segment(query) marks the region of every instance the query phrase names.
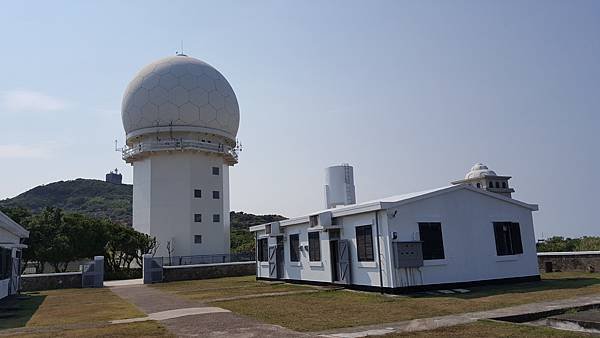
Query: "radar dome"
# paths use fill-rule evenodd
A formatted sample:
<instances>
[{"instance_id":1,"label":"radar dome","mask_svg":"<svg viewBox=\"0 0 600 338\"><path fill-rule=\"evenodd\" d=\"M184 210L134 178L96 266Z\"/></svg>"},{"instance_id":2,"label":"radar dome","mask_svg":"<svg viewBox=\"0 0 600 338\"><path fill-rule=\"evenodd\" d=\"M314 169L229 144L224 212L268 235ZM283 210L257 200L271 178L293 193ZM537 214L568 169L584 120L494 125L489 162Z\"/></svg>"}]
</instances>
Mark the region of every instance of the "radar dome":
<instances>
[{"instance_id":1,"label":"radar dome","mask_svg":"<svg viewBox=\"0 0 600 338\"><path fill-rule=\"evenodd\" d=\"M182 54L162 59L143 67L129 84L124 94L122 104L122 121L128 140L134 137L161 131L196 132L220 135L234 144L238 129L240 116L238 103L234 92L230 85L223 75L210 65L197 59Z\"/></svg>"},{"instance_id":2,"label":"radar dome","mask_svg":"<svg viewBox=\"0 0 600 338\"><path fill-rule=\"evenodd\" d=\"M496 176L496 173L488 168L487 166L481 163L476 163L465 176L465 179L478 178L480 178L486 176Z\"/></svg>"}]
</instances>

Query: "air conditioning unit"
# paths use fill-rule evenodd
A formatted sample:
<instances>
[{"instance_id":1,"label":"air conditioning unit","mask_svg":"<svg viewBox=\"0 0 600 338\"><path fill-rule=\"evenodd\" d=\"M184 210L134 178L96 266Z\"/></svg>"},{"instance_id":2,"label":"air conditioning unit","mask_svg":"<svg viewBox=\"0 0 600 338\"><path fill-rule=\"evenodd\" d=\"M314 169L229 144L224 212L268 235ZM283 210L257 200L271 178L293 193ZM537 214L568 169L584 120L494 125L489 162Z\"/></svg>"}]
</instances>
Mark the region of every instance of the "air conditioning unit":
<instances>
[{"instance_id":1,"label":"air conditioning unit","mask_svg":"<svg viewBox=\"0 0 600 338\"><path fill-rule=\"evenodd\" d=\"M265 226L266 234L272 236L277 236L283 234L283 232L280 226L280 222L273 222L266 225Z\"/></svg>"},{"instance_id":2,"label":"air conditioning unit","mask_svg":"<svg viewBox=\"0 0 600 338\"><path fill-rule=\"evenodd\" d=\"M309 218L309 226L311 227L315 227L319 226L324 227L328 227L332 225L332 214L330 211L326 211L315 215L310 215Z\"/></svg>"}]
</instances>

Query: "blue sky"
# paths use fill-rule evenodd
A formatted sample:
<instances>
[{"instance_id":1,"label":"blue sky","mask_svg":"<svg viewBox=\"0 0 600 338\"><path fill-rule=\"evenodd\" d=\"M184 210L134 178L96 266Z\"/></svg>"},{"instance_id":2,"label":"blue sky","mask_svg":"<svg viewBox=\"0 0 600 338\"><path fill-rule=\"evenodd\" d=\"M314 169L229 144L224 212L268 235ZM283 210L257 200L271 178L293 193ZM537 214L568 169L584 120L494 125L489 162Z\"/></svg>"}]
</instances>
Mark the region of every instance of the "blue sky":
<instances>
[{"instance_id":1,"label":"blue sky","mask_svg":"<svg viewBox=\"0 0 600 338\"><path fill-rule=\"evenodd\" d=\"M236 92L241 110L240 139L245 146L239 163L231 171L231 209L257 213L276 213L292 216L322 208L324 167L344 162L354 165L358 201L442 186L462 177L475 162L483 162L500 174L512 175L517 199L541 205L534 217L537 236L564 235L600 235L600 224L594 210L599 206L596 175L600 170L599 147L600 111L600 3L596 1L270 1L70 1L4 1L0 13L0 118L0 198L11 197L39 184L80 177L101 179L111 168L119 168L130 183L132 171L114 150L114 139L125 141L119 112L122 94L129 80L140 68L158 58L174 54L183 39L186 53L212 64L224 74Z\"/></svg>"}]
</instances>

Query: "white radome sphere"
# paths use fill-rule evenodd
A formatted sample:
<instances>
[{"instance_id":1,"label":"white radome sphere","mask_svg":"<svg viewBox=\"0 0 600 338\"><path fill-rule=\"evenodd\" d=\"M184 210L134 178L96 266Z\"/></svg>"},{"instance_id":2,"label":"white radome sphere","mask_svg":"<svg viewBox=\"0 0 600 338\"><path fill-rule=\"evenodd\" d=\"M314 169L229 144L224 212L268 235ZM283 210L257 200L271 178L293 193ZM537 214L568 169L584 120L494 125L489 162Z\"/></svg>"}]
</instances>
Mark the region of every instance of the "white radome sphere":
<instances>
[{"instance_id":1,"label":"white radome sphere","mask_svg":"<svg viewBox=\"0 0 600 338\"><path fill-rule=\"evenodd\" d=\"M122 102L122 119L127 138L154 132L158 127L176 128L181 131L192 131L213 132L235 141L239 125L239 106L234 92L230 85L223 75L210 65L197 59L183 55L179 55L158 60L144 67L129 84L124 94Z\"/></svg>"}]
</instances>

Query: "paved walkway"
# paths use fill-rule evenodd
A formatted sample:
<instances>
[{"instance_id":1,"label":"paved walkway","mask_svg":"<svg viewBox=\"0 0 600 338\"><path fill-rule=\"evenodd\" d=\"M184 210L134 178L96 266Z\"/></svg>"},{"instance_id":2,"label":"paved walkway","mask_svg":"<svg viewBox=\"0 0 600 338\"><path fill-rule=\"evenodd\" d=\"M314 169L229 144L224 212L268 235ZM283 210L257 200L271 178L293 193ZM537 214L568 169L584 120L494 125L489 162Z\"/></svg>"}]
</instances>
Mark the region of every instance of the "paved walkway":
<instances>
[{"instance_id":1,"label":"paved walkway","mask_svg":"<svg viewBox=\"0 0 600 338\"><path fill-rule=\"evenodd\" d=\"M202 303L182 298L146 285L131 285L110 287L113 292L136 306L150 317L155 317L170 331L177 336L190 337L196 336L207 337L306 337L309 335L299 333L276 325L262 323L252 319L234 314L224 309L209 307Z\"/></svg>"},{"instance_id":2,"label":"paved walkway","mask_svg":"<svg viewBox=\"0 0 600 338\"><path fill-rule=\"evenodd\" d=\"M104 286L107 287L119 286L138 285L142 285L143 283L143 279L138 279L118 280L108 281L104 281Z\"/></svg>"},{"instance_id":3,"label":"paved walkway","mask_svg":"<svg viewBox=\"0 0 600 338\"><path fill-rule=\"evenodd\" d=\"M430 330L438 328L470 323L474 322L480 319L486 319L529 314L561 309L566 309L596 304L600 304L600 295L592 295L547 302L533 303L493 310L451 315L437 317L418 319L393 323L354 327L313 333L323 337L346 337L350 338L389 334L396 332L408 332Z\"/></svg>"}]
</instances>

